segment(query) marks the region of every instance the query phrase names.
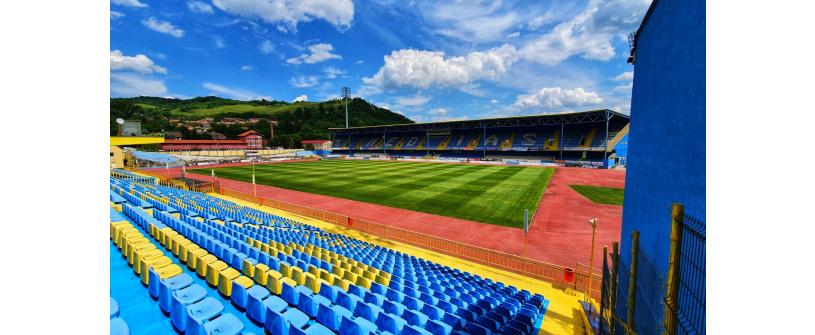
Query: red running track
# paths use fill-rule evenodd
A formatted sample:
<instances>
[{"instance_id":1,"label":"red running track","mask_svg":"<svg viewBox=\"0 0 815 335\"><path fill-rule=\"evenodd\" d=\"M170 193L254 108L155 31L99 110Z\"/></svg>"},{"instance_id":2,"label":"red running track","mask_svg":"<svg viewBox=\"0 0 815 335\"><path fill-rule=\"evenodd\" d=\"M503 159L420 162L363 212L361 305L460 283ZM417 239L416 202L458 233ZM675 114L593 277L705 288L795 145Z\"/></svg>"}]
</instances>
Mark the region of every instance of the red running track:
<instances>
[{"instance_id":1,"label":"red running track","mask_svg":"<svg viewBox=\"0 0 815 335\"><path fill-rule=\"evenodd\" d=\"M601 267L602 247L620 239L622 210L621 206L595 204L569 187L573 184L624 188L625 172L620 170L610 170L558 167L552 177L530 227L527 250L527 257L567 267L574 267L576 263L589 264L592 232L588 220L596 217L599 221L596 237L595 254L595 267ZM351 217L388 225L517 255L524 255L524 234L522 229L494 225L333 197L257 184L257 192L259 196L333 212ZM251 194L253 184L246 182L217 178L223 187ZM212 181L209 176L187 174L188 178ZM172 174L180 172L169 169Z\"/></svg>"}]
</instances>

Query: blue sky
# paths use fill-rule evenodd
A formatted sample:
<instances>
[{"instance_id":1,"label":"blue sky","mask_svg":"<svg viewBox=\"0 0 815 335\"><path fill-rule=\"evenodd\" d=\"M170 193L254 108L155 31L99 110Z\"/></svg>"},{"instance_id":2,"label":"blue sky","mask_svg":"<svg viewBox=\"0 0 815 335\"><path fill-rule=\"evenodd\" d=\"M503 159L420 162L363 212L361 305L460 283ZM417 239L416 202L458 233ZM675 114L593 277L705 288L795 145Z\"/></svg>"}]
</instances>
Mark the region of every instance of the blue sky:
<instances>
[{"instance_id":1,"label":"blue sky","mask_svg":"<svg viewBox=\"0 0 815 335\"><path fill-rule=\"evenodd\" d=\"M421 122L547 113L598 108L608 108L625 113L629 110L633 67L625 62L629 52L626 35L637 29L650 0L570 1L507 1L287 0L155 0L112 0L110 7L111 97L125 97L143 95L185 98L212 95L244 100L260 99L321 101L338 96L341 86L350 86L352 94Z\"/></svg>"}]
</instances>

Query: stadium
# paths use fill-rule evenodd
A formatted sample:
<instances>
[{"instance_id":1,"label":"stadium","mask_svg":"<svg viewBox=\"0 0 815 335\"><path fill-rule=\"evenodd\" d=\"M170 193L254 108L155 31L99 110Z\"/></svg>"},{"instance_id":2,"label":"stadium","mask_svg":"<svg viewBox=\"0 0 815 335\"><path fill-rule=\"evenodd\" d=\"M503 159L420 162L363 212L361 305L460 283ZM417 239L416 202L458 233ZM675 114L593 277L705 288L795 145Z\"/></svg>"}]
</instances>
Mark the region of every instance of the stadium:
<instances>
[{"instance_id":1,"label":"stadium","mask_svg":"<svg viewBox=\"0 0 815 335\"><path fill-rule=\"evenodd\" d=\"M482 119L327 128L328 139L304 139L301 148L275 148L257 131L242 132L238 139L166 139L162 136L110 136L110 334L407 334L705 334L705 256L704 141L683 141L687 137L704 139L704 100L684 98L704 79L704 66L681 60L704 58L704 46L695 41L705 26L696 24L699 12L676 17L676 3L655 0L632 39L630 62L636 72L630 115L606 109ZM658 37L681 26L686 36L670 42ZM695 157L677 163L677 157Z\"/></svg>"}]
</instances>

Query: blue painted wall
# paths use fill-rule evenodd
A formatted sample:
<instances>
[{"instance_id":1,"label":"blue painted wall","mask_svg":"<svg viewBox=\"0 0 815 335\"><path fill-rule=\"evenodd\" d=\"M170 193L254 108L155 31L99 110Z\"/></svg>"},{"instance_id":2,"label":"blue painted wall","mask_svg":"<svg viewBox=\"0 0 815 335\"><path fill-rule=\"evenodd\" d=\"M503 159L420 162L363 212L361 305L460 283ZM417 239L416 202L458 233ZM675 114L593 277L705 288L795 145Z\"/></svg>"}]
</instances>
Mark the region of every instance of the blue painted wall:
<instances>
[{"instance_id":1,"label":"blue painted wall","mask_svg":"<svg viewBox=\"0 0 815 335\"><path fill-rule=\"evenodd\" d=\"M677 202L685 204L685 213L705 221L705 98L705 0L657 0L649 17L643 23L637 41L631 109L631 120L621 242L621 263L630 264L630 239L632 231L640 230L640 253L645 253L659 272L666 273L668 264L671 204ZM621 284L628 281L621 277Z\"/></svg>"}]
</instances>

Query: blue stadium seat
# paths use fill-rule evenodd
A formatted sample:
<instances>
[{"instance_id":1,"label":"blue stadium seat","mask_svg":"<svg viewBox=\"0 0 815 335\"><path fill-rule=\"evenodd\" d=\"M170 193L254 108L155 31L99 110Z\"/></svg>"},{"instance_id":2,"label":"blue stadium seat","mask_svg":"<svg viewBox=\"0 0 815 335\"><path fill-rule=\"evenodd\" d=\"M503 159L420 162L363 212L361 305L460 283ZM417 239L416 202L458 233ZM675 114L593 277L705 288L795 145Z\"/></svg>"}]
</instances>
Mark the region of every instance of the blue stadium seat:
<instances>
[{"instance_id":1,"label":"blue stadium seat","mask_svg":"<svg viewBox=\"0 0 815 335\"><path fill-rule=\"evenodd\" d=\"M318 309L317 321L334 331L338 331L340 326L341 318L345 316L350 318L353 314L347 309L341 306L330 306L323 304L319 304Z\"/></svg>"},{"instance_id":2,"label":"blue stadium seat","mask_svg":"<svg viewBox=\"0 0 815 335\"><path fill-rule=\"evenodd\" d=\"M247 290L247 297L246 312L252 320L262 323L265 319L265 310L264 299L266 299L270 296L270 292L266 288L259 285L254 285ZM280 300L284 305L284 301Z\"/></svg>"},{"instance_id":3,"label":"blue stadium seat","mask_svg":"<svg viewBox=\"0 0 815 335\"><path fill-rule=\"evenodd\" d=\"M429 320L425 327L429 331L434 335L450 335L453 330L452 326L442 322L435 320Z\"/></svg>"},{"instance_id":4,"label":"blue stadium seat","mask_svg":"<svg viewBox=\"0 0 815 335\"><path fill-rule=\"evenodd\" d=\"M118 316L119 314L119 306L117 302L114 298L111 297L110 300L110 318L114 318Z\"/></svg>"},{"instance_id":5,"label":"blue stadium seat","mask_svg":"<svg viewBox=\"0 0 815 335\"><path fill-rule=\"evenodd\" d=\"M407 323L405 320L400 317L391 314L385 313L381 313L375 323L380 330L389 332L395 334L400 334L402 330Z\"/></svg>"},{"instance_id":6,"label":"blue stadium seat","mask_svg":"<svg viewBox=\"0 0 815 335\"><path fill-rule=\"evenodd\" d=\"M207 297L200 301L187 306L187 317L185 333L196 334L204 330L203 327L205 323L217 316L224 310L224 306L217 300L211 297Z\"/></svg>"},{"instance_id":7,"label":"blue stadium seat","mask_svg":"<svg viewBox=\"0 0 815 335\"><path fill-rule=\"evenodd\" d=\"M231 335L238 335L245 327L238 317L230 313L225 313L210 321L204 324L204 329L206 334Z\"/></svg>"},{"instance_id":8,"label":"blue stadium seat","mask_svg":"<svg viewBox=\"0 0 815 335\"><path fill-rule=\"evenodd\" d=\"M172 292L190 286L193 282L193 278L185 273L183 273L176 276L168 278L158 281L159 303L161 310L167 313L171 313L172 296Z\"/></svg>"},{"instance_id":9,"label":"blue stadium seat","mask_svg":"<svg viewBox=\"0 0 815 335\"><path fill-rule=\"evenodd\" d=\"M207 296L207 292L205 288L197 284L194 284L189 287L172 292L171 315L171 322L176 329L183 331L186 329L187 313L187 306L202 300Z\"/></svg>"},{"instance_id":10,"label":"blue stadium seat","mask_svg":"<svg viewBox=\"0 0 815 335\"><path fill-rule=\"evenodd\" d=\"M121 318L117 317L110 319L110 335L129 335L130 331L127 323Z\"/></svg>"},{"instance_id":11,"label":"blue stadium seat","mask_svg":"<svg viewBox=\"0 0 815 335\"><path fill-rule=\"evenodd\" d=\"M373 334L376 332L377 326L372 322L363 318L356 318L348 316L343 316L340 324L339 333L341 335L364 335Z\"/></svg>"}]
</instances>

